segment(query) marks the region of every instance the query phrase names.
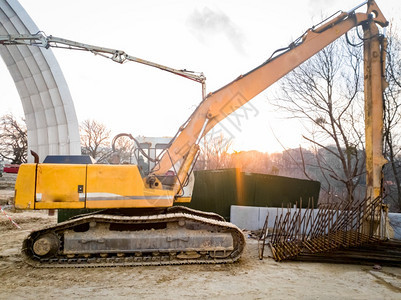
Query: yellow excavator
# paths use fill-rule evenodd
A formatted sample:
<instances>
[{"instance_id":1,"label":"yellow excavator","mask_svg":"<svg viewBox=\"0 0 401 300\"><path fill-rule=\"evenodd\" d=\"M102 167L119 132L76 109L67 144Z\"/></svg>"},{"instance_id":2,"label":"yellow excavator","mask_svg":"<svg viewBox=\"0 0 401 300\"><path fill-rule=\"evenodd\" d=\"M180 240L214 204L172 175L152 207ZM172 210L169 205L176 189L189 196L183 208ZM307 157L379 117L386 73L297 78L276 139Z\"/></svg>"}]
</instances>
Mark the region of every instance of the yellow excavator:
<instances>
[{"instance_id":1,"label":"yellow excavator","mask_svg":"<svg viewBox=\"0 0 401 300\"><path fill-rule=\"evenodd\" d=\"M379 33L378 26L385 27L389 24L374 1L367 1L347 12L340 12L308 30L286 48L278 50L264 63L212 93L205 94L203 74L197 75L185 70L172 69L145 61L149 65L183 76L202 83L203 96L200 104L178 131L165 151L159 155L154 167L148 175L142 176L136 165L67 164L43 163L36 162L21 165L15 187L15 208L28 210L67 209L97 209L101 211L77 216L68 220L33 232L24 240L22 252L28 263L39 267L153 265L195 263L224 263L238 261L245 246L245 239L241 230L218 215L173 205L177 203L191 201L187 191L191 181L190 175L199 150L199 142L216 124L319 51L355 27L362 26L364 32L365 56L366 149L368 197L372 199L381 196L381 170L385 160L382 154L382 93L386 86L383 71L386 39ZM37 33L32 35L0 36L0 44L5 46L20 44L44 47L59 47L83 50L105 55L117 62L128 60L144 63L122 51L83 44ZM366 12L357 12L363 6L367 7Z\"/></svg>"}]
</instances>

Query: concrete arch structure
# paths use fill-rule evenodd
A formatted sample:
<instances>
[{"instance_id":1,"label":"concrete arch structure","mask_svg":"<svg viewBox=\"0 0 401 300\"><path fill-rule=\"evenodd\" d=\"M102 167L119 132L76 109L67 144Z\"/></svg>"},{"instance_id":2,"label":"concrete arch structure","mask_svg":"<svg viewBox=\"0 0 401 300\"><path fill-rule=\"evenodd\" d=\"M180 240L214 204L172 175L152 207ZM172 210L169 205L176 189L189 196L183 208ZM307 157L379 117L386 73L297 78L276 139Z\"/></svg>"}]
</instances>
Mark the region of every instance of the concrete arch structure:
<instances>
[{"instance_id":1,"label":"concrete arch structure","mask_svg":"<svg viewBox=\"0 0 401 300\"><path fill-rule=\"evenodd\" d=\"M41 48L24 46L0 46L0 53L16 85L22 104L26 120L28 133L28 149L37 152L42 162L47 154L80 154L80 147L79 126L72 98L67 84L60 67L52 51ZM38 28L17 0L0 0L0 35L32 33L39 32ZM33 156L28 155L30 162Z\"/></svg>"}]
</instances>

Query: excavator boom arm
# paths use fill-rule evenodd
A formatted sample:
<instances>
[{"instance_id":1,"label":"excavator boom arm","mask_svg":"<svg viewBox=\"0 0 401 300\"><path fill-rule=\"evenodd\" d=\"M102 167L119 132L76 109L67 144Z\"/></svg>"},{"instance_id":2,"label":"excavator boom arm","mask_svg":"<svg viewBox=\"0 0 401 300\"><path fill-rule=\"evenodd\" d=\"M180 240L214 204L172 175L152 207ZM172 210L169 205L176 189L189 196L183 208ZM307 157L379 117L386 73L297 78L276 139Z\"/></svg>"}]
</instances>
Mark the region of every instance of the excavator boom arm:
<instances>
[{"instance_id":1,"label":"excavator boom arm","mask_svg":"<svg viewBox=\"0 0 401 300\"><path fill-rule=\"evenodd\" d=\"M163 175L175 164L185 160L192 146L210 131L214 126L274 83L318 52L350 30L366 22L371 21L383 26L387 26L387 21L374 1L367 1L368 7L366 13L356 13L355 9L348 12L343 12L333 19L327 21L316 28L311 28L296 42L291 44L285 52L268 60L248 73L240 76L229 84L210 94L204 99L180 130L172 142L168 152L161 157L159 165L155 167L154 175Z\"/></svg>"}]
</instances>

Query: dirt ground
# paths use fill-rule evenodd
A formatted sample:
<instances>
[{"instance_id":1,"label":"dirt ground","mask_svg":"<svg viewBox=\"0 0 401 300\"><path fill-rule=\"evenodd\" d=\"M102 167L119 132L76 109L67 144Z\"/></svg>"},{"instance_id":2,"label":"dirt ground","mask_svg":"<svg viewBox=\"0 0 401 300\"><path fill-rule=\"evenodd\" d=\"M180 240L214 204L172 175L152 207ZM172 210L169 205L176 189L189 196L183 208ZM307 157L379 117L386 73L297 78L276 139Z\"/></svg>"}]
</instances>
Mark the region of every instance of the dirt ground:
<instances>
[{"instance_id":1,"label":"dirt ground","mask_svg":"<svg viewBox=\"0 0 401 300\"><path fill-rule=\"evenodd\" d=\"M268 299L401 299L401 269L385 267L378 271L369 266L324 264L318 263L288 262L278 263L270 258L258 260L257 241L248 238L246 250L239 263L223 265L191 265L148 267L88 268L76 269L36 269L24 263L20 254L21 241L31 230L56 222L56 218L48 216L45 212L32 212L14 213L6 211L13 220L20 225L22 229L15 228L3 213L0 218L0 299L125 299Z\"/></svg>"},{"instance_id":2,"label":"dirt ground","mask_svg":"<svg viewBox=\"0 0 401 300\"><path fill-rule=\"evenodd\" d=\"M47 211L23 212L10 212L13 193L12 187L15 181L15 176L1 177L0 204L4 210L22 229L16 228L3 213L0 213L0 299L171 299L331 299L401 299L401 268L384 267L380 270L374 270L372 266L347 265L297 262L288 262L278 263L268 257L263 260L258 260L257 240L248 238L246 249L239 263L222 265L190 265L147 267L134 267L62 269L35 269L24 262L20 253L22 241L31 231L56 222L56 216L48 216Z\"/></svg>"}]
</instances>

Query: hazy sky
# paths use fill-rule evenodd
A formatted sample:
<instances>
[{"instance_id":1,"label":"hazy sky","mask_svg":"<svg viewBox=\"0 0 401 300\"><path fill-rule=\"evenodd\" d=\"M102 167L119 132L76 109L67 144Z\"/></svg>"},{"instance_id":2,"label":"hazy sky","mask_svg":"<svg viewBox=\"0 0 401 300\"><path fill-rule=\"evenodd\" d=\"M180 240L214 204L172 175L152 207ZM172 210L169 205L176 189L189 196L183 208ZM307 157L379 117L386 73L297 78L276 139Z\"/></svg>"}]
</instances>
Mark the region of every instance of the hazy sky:
<instances>
[{"instance_id":1,"label":"hazy sky","mask_svg":"<svg viewBox=\"0 0 401 300\"><path fill-rule=\"evenodd\" d=\"M39 28L47 34L89 44L123 50L131 55L176 68L203 72L207 78L207 92L214 91L265 61L275 49L286 46L312 25L318 23L322 18L340 10L347 11L359 4L360 0L339 0L325 1L321 0L241 1L189 1L179 0L129 1L117 0L113 1L89 0L81 1L19 0ZM91 118L105 123L114 133L128 132L134 135L155 136L173 136L181 124L185 121L201 100L201 88L199 84L159 70L133 63L121 65L89 53L58 49L53 49L69 86L79 121ZM273 136L277 135L286 147L296 147L302 142L301 133L302 126L294 120L284 119L269 107L265 92L251 101L253 111L240 126L229 129L235 139L232 150L248 150L253 149L270 152L283 150ZM17 91L4 63L0 63L0 81L1 97L0 114L11 112L23 116L22 108ZM378 0L377 2L387 19L399 22L401 13L401 2L397 0Z\"/></svg>"}]
</instances>

